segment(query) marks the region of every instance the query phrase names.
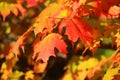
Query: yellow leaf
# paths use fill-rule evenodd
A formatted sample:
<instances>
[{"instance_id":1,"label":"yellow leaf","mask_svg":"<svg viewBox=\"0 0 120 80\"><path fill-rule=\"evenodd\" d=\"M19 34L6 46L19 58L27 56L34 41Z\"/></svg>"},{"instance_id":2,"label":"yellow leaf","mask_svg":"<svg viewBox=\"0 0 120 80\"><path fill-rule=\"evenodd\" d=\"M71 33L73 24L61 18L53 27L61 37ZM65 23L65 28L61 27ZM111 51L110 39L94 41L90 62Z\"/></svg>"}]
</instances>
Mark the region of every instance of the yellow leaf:
<instances>
[{"instance_id":1,"label":"yellow leaf","mask_svg":"<svg viewBox=\"0 0 120 80\"><path fill-rule=\"evenodd\" d=\"M87 3L87 5L94 7L97 7L97 3L98 2L95 1Z\"/></svg>"},{"instance_id":2,"label":"yellow leaf","mask_svg":"<svg viewBox=\"0 0 120 80\"><path fill-rule=\"evenodd\" d=\"M10 13L10 5L6 2L0 2L0 13L2 14L3 18L4 21L5 19Z\"/></svg>"},{"instance_id":3,"label":"yellow leaf","mask_svg":"<svg viewBox=\"0 0 120 80\"><path fill-rule=\"evenodd\" d=\"M120 68L111 68L113 69L108 69L106 73L103 78L103 80L113 80L114 76L114 75L118 75L119 73Z\"/></svg>"},{"instance_id":4,"label":"yellow leaf","mask_svg":"<svg viewBox=\"0 0 120 80\"><path fill-rule=\"evenodd\" d=\"M64 9L60 12L59 16L56 17L59 18L63 18L67 16L68 12L68 10Z\"/></svg>"},{"instance_id":5,"label":"yellow leaf","mask_svg":"<svg viewBox=\"0 0 120 80\"><path fill-rule=\"evenodd\" d=\"M2 64L1 71L2 72L4 72L7 68L7 66L5 62Z\"/></svg>"},{"instance_id":6,"label":"yellow leaf","mask_svg":"<svg viewBox=\"0 0 120 80\"><path fill-rule=\"evenodd\" d=\"M119 28L116 34L115 33L116 41L115 42L117 43L117 47L119 47L120 45L120 30Z\"/></svg>"},{"instance_id":7,"label":"yellow leaf","mask_svg":"<svg viewBox=\"0 0 120 80\"><path fill-rule=\"evenodd\" d=\"M9 71L6 63L5 61L2 65L0 73L1 71L3 73L1 77L1 80L7 80L9 76L11 73L10 69Z\"/></svg>"},{"instance_id":8,"label":"yellow leaf","mask_svg":"<svg viewBox=\"0 0 120 80\"><path fill-rule=\"evenodd\" d=\"M34 65L34 72L37 73L43 73L44 72L47 65L47 63L39 63L41 62L37 63Z\"/></svg>"},{"instance_id":9,"label":"yellow leaf","mask_svg":"<svg viewBox=\"0 0 120 80\"><path fill-rule=\"evenodd\" d=\"M25 75L25 80L33 79L31 80L33 80L34 76L33 71L31 70L29 71L27 71Z\"/></svg>"},{"instance_id":10,"label":"yellow leaf","mask_svg":"<svg viewBox=\"0 0 120 80\"><path fill-rule=\"evenodd\" d=\"M88 72L87 70L83 70L83 71L78 72L77 80L85 80L86 76L87 76Z\"/></svg>"},{"instance_id":11,"label":"yellow leaf","mask_svg":"<svg viewBox=\"0 0 120 80\"><path fill-rule=\"evenodd\" d=\"M61 80L73 80L71 72L66 72L66 73Z\"/></svg>"},{"instance_id":12,"label":"yellow leaf","mask_svg":"<svg viewBox=\"0 0 120 80\"><path fill-rule=\"evenodd\" d=\"M93 68L98 62L99 61L95 58L91 58L87 60L80 62L82 61L79 62L78 69L80 69L84 70Z\"/></svg>"},{"instance_id":13,"label":"yellow leaf","mask_svg":"<svg viewBox=\"0 0 120 80\"><path fill-rule=\"evenodd\" d=\"M7 80L10 73L6 70L5 70L1 77L1 80Z\"/></svg>"}]
</instances>

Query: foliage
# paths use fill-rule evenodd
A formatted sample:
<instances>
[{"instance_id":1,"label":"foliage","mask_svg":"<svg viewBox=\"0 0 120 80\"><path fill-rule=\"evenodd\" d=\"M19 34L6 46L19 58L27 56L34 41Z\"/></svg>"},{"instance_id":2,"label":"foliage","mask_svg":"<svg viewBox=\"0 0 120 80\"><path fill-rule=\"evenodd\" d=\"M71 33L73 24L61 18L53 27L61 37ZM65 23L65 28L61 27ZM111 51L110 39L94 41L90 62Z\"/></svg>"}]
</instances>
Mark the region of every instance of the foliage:
<instances>
[{"instance_id":1,"label":"foliage","mask_svg":"<svg viewBox=\"0 0 120 80\"><path fill-rule=\"evenodd\" d=\"M103 80L112 80L114 77L114 75L119 74L119 72L118 74L119 68L115 68L113 69L107 70L107 72L103 78Z\"/></svg>"},{"instance_id":2,"label":"foliage","mask_svg":"<svg viewBox=\"0 0 120 80\"><path fill-rule=\"evenodd\" d=\"M0 3L0 29L1 27L0 34L0 63L1 67L0 70L1 80L32 80L82 80L119 80L120 76L119 70L120 66L120 54L119 56L120 50L120 0L104 0L106 1L100 0L2 0Z\"/></svg>"}]
</instances>

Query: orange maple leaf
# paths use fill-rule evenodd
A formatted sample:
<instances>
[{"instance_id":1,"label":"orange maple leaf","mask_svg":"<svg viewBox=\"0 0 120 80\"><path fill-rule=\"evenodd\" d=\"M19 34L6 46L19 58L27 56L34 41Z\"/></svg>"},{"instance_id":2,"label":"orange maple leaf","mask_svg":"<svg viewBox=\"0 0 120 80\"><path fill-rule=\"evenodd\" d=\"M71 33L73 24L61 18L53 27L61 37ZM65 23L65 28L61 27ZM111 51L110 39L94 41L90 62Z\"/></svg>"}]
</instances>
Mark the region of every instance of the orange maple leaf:
<instances>
[{"instance_id":1,"label":"orange maple leaf","mask_svg":"<svg viewBox=\"0 0 120 80\"><path fill-rule=\"evenodd\" d=\"M38 43L33 46L34 50L34 54L33 58L35 58L37 55L37 60L41 59L45 62L47 62L47 60L48 60L50 56L55 56L54 48L56 48L62 53L66 54L66 47L67 47L65 42L62 40L62 36L56 33L52 33L48 35L41 41L37 42Z\"/></svg>"},{"instance_id":2,"label":"orange maple leaf","mask_svg":"<svg viewBox=\"0 0 120 80\"><path fill-rule=\"evenodd\" d=\"M18 9L20 11L23 16L26 10L25 11L25 7L24 9L21 3L12 3L4 2L0 2L0 13L3 17L3 20L5 20L5 19L10 13L11 12L16 15L15 16L19 15L18 14Z\"/></svg>"},{"instance_id":3,"label":"orange maple leaf","mask_svg":"<svg viewBox=\"0 0 120 80\"><path fill-rule=\"evenodd\" d=\"M10 53L13 53L17 55L20 55L19 48L21 47L23 50L24 52L24 47L25 41L24 41L28 36L29 38L29 33L30 35L31 31L33 31L33 28L32 27L30 28L21 36L19 38L16 42L16 43L11 46Z\"/></svg>"},{"instance_id":4,"label":"orange maple leaf","mask_svg":"<svg viewBox=\"0 0 120 80\"><path fill-rule=\"evenodd\" d=\"M43 29L48 29L49 32L53 30L53 26L56 24L58 24L60 20L66 17L68 13L68 10L64 8L64 5L63 7L62 2L58 2L60 3L53 3L47 6L40 14L36 20L35 24L32 26L35 27L35 31L34 29L35 35L38 34L38 33L43 31Z\"/></svg>"},{"instance_id":5,"label":"orange maple leaf","mask_svg":"<svg viewBox=\"0 0 120 80\"><path fill-rule=\"evenodd\" d=\"M59 5L57 3L53 3L51 4L46 8L42 11L36 20L35 24L33 24L33 27L35 27L34 31L36 36L39 32L42 32L44 28L52 29L51 28L51 26L55 24L51 22L49 18L51 15L55 14L55 12L59 9Z\"/></svg>"}]
</instances>

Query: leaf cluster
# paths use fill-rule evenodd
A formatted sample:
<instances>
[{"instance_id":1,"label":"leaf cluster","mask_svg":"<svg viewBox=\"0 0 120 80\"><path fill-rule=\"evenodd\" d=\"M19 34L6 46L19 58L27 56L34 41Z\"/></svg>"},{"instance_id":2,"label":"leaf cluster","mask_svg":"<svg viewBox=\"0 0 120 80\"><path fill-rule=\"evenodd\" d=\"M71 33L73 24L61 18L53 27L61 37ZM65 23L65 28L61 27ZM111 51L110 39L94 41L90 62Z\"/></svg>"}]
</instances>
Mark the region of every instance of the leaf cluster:
<instances>
[{"instance_id":1,"label":"leaf cluster","mask_svg":"<svg viewBox=\"0 0 120 80\"><path fill-rule=\"evenodd\" d=\"M44 0L10 0L4 0L0 2L0 33L0 72L1 80L100 80L119 80L120 76L120 18L120 0L105 0L107 1L99 0Z\"/></svg>"}]
</instances>

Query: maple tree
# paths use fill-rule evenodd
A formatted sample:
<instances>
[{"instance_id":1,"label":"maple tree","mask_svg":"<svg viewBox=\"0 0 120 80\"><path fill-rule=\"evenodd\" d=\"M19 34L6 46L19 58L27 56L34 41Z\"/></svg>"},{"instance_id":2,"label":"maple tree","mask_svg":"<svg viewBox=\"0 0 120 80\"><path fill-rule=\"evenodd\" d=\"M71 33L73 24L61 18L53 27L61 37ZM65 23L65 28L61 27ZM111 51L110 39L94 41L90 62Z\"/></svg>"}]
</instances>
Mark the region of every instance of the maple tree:
<instances>
[{"instance_id":1,"label":"maple tree","mask_svg":"<svg viewBox=\"0 0 120 80\"><path fill-rule=\"evenodd\" d=\"M119 76L120 65L119 61L120 41L120 0L57 0L53 1L47 0L10 0L4 0L0 2L0 13L2 17L1 22L13 22L11 23L3 23L6 27L6 33L2 33L9 35L10 33L10 29L9 25L13 25L18 26L17 21L13 18L8 16L13 16L12 13L18 21L23 20L22 22L24 23L24 21L29 22L28 26L28 30L24 32L19 36L17 36L16 42L12 43L9 47L7 54L4 54L4 50L1 54L0 59L6 59L2 62L0 71L1 75L1 79L5 80L10 79L26 79L24 80L32 79L32 80L36 79L41 80L41 79L46 80L67 80L65 79L74 80L98 80L99 78L105 80L109 79L110 80L119 80ZM28 66L28 69L23 70L20 68ZM34 74L38 74L41 73L44 75L38 77L38 76ZM23 59L28 60L24 63L23 61L19 62ZM54 74L51 70L55 69L56 71ZM21 22L20 26L23 26ZM60 73L56 75L55 73ZM38 13L36 10L37 7ZM32 70L31 67L29 67L32 66Z\"/></svg>"}]
</instances>

